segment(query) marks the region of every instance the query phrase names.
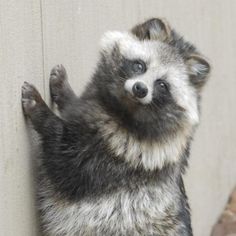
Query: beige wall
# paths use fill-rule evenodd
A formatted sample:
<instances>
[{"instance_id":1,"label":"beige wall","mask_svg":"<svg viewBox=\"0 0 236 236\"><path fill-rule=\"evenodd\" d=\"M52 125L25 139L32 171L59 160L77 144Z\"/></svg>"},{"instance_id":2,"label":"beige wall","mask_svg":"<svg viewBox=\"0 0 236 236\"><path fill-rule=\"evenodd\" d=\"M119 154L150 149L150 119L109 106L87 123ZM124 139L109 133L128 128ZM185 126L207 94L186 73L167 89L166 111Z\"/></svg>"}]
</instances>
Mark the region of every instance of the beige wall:
<instances>
[{"instance_id":1,"label":"beige wall","mask_svg":"<svg viewBox=\"0 0 236 236\"><path fill-rule=\"evenodd\" d=\"M193 146L189 169L186 178L187 190L192 210L192 218L194 231L196 236L204 236L209 234L211 228L227 199L227 195L236 183L236 121L236 59L236 0L223 1L217 0L92 0L7 0L0 0L0 113L0 190L0 235L9 236L32 236L36 234L33 191L30 143L30 138L22 115L20 99L20 88L24 80L32 82L38 87L45 99L49 102L48 83L48 75L52 66L58 63L64 64L68 70L72 86L80 93L92 72L97 58L99 38L105 30L124 30L144 19L155 16L167 18L172 25L187 38L198 45L202 52L210 58L213 67L212 76L204 93L203 97L202 122L197 133Z\"/></svg>"}]
</instances>

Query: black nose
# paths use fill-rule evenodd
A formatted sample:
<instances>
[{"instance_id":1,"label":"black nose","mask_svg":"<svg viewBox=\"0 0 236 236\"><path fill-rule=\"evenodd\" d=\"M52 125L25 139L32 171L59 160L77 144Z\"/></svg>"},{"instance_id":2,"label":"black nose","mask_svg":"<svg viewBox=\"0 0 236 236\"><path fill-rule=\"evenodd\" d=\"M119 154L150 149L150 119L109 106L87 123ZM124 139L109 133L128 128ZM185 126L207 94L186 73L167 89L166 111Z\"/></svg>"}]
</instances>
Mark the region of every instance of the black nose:
<instances>
[{"instance_id":1,"label":"black nose","mask_svg":"<svg viewBox=\"0 0 236 236\"><path fill-rule=\"evenodd\" d=\"M132 90L134 95L135 96L139 98L143 98L147 95L148 91L148 89L146 85L144 83L140 82L136 82L133 86Z\"/></svg>"}]
</instances>

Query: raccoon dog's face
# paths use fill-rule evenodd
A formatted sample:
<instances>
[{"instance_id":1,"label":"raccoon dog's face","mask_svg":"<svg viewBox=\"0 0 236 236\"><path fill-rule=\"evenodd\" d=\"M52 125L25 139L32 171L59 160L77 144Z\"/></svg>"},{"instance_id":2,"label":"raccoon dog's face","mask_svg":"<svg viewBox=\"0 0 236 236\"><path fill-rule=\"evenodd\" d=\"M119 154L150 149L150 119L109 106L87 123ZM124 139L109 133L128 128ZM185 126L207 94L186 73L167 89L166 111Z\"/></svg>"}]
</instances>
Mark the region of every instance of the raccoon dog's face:
<instances>
[{"instance_id":1,"label":"raccoon dog's face","mask_svg":"<svg viewBox=\"0 0 236 236\"><path fill-rule=\"evenodd\" d=\"M100 67L102 71L98 84L106 101L107 106L121 121L123 125L139 136L139 138L148 137L152 138L165 137L165 134L172 134L180 130L190 129L198 123L199 119L199 94L209 72L209 65L196 50L193 46L181 38L163 21L159 19L152 19L133 28L131 32L109 32L105 34L102 40L102 59L100 63Z\"/></svg>"}]
</instances>

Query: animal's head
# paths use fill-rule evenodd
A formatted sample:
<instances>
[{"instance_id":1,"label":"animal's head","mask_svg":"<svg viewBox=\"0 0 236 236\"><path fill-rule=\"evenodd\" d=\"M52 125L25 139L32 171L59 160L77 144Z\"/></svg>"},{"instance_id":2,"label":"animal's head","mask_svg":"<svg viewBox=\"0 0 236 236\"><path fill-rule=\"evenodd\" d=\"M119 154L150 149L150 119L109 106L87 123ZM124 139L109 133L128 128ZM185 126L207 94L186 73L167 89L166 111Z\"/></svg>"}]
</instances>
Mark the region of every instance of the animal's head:
<instances>
[{"instance_id":1,"label":"animal's head","mask_svg":"<svg viewBox=\"0 0 236 236\"><path fill-rule=\"evenodd\" d=\"M137 135L140 139L145 138L151 138L166 137L166 135L171 135L179 130L192 129L199 121L199 99L201 90L207 79L210 69L209 64L193 45L183 40L165 21L158 19L152 19L134 27L130 32L109 32L104 35L102 39L102 43L101 60L99 65L98 74L95 80L100 92L102 100L109 111L115 114L122 124L126 125L128 129Z\"/></svg>"}]
</instances>

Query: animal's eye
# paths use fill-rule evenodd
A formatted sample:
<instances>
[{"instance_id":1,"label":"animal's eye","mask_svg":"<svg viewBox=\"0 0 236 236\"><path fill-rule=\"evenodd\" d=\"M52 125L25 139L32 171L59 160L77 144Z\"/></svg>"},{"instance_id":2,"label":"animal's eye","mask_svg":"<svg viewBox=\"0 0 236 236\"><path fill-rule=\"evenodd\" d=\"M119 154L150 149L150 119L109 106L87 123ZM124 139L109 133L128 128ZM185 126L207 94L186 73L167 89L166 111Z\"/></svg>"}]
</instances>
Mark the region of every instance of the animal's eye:
<instances>
[{"instance_id":1,"label":"animal's eye","mask_svg":"<svg viewBox=\"0 0 236 236\"><path fill-rule=\"evenodd\" d=\"M168 90L168 87L167 83L162 80L158 79L157 81L156 79L156 83L160 89L164 90L162 91Z\"/></svg>"},{"instance_id":2,"label":"animal's eye","mask_svg":"<svg viewBox=\"0 0 236 236\"><path fill-rule=\"evenodd\" d=\"M132 67L134 73L136 73L140 74L145 72L146 70L146 66L144 62L142 61L134 61Z\"/></svg>"},{"instance_id":3,"label":"animal's eye","mask_svg":"<svg viewBox=\"0 0 236 236\"><path fill-rule=\"evenodd\" d=\"M159 84L162 89L166 89L166 84L163 82L162 82Z\"/></svg>"}]
</instances>

